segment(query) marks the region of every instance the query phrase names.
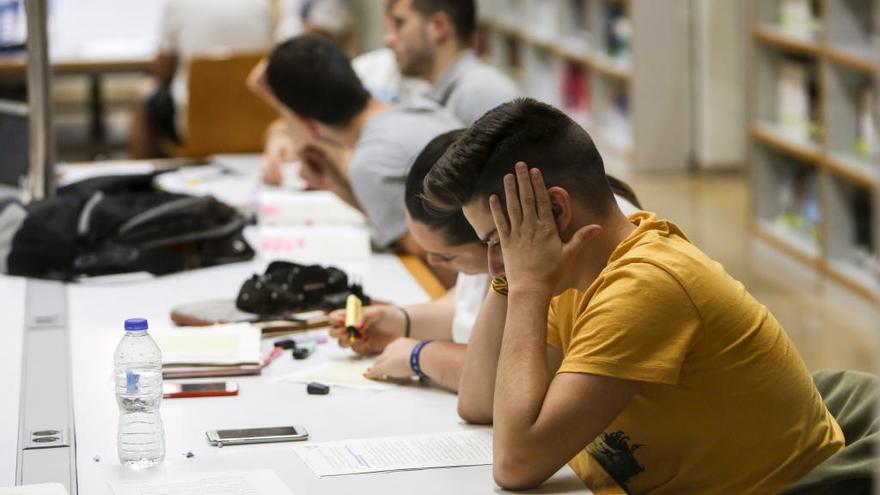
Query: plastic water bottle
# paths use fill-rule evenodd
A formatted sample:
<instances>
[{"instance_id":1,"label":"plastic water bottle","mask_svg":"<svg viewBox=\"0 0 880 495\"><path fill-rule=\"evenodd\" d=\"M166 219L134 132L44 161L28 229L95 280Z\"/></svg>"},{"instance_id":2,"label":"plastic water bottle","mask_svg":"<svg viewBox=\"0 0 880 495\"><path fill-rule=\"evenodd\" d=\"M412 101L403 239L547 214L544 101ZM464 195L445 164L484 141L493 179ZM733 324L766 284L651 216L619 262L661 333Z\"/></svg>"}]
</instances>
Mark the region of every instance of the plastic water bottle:
<instances>
[{"instance_id":1,"label":"plastic water bottle","mask_svg":"<svg viewBox=\"0 0 880 495\"><path fill-rule=\"evenodd\" d=\"M162 461L165 455L164 432L160 412L162 396L162 366L160 349L147 332L148 324L147 320L138 318L125 320L125 335L117 346L114 356L116 392L117 403L120 410L118 430L118 455L122 464L140 467L149 467Z\"/></svg>"}]
</instances>

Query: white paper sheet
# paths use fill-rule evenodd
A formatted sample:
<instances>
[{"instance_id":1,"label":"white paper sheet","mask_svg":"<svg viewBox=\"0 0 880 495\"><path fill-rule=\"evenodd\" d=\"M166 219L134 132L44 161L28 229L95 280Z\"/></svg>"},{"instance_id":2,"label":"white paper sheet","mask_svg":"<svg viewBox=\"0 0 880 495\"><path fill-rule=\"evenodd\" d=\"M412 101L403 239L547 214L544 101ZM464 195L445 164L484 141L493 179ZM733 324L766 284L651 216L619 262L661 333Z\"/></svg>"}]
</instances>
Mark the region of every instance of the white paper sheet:
<instances>
[{"instance_id":1,"label":"white paper sheet","mask_svg":"<svg viewBox=\"0 0 880 495\"><path fill-rule=\"evenodd\" d=\"M244 175L231 171L223 165L216 164L196 167L185 167L178 170L160 175L156 180L157 186L168 192L201 196L213 196L217 199L231 206L250 212L255 211L258 203L259 185L255 177L256 171L250 175Z\"/></svg>"},{"instance_id":2,"label":"white paper sheet","mask_svg":"<svg viewBox=\"0 0 880 495\"><path fill-rule=\"evenodd\" d=\"M306 383L317 382L332 386L337 386L365 390L386 390L394 386L393 385L365 378L363 374L373 363L374 359L353 358L335 359L308 369L291 373L278 379L279 382L296 383Z\"/></svg>"},{"instance_id":3,"label":"white paper sheet","mask_svg":"<svg viewBox=\"0 0 880 495\"><path fill-rule=\"evenodd\" d=\"M159 328L151 329L151 334L161 349L163 365L234 365L261 362L260 346L261 329L246 323L225 324L203 327Z\"/></svg>"},{"instance_id":4,"label":"white paper sheet","mask_svg":"<svg viewBox=\"0 0 880 495\"><path fill-rule=\"evenodd\" d=\"M291 491L273 471L268 469L243 471L229 471L163 479L159 480L145 480L110 483L109 486L115 495L292 495Z\"/></svg>"},{"instance_id":5,"label":"white paper sheet","mask_svg":"<svg viewBox=\"0 0 880 495\"><path fill-rule=\"evenodd\" d=\"M492 464L492 432L489 428L436 434L304 444L293 446L294 451L319 477L394 471L486 465Z\"/></svg>"},{"instance_id":6,"label":"white paper sheet","mask_svg":"<svg viewBox=\"0 0 880 495\"><path fill-rule=\"evenodd\" d=\"M311 227L305 226L271 227L259 226L257 232L256 248L263 259L270 260L282 260L305 263L327 263L343 261L361 262L369 259L371 252L368 230L364 227L340 226L330 227Z\"/></svg>"},{"instance_id":7,"label":"white paper sheet","mask_svg":"<svg viewBox=\"0 0 880 495\"><path fill-rule=\"evenodd\" d=\"M0 495L69 495L63 484L59 483L45 483L43 484L27 485L4 488L0 488Z\"/></svg>"}]
</instances>

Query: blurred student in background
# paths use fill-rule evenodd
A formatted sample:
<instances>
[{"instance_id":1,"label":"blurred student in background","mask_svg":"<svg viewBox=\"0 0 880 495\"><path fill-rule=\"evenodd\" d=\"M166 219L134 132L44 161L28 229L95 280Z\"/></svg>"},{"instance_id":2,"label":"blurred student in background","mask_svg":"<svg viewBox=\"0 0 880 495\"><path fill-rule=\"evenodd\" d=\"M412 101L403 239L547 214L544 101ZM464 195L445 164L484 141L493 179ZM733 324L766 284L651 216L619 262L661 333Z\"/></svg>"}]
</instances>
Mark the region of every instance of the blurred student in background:
<instances>
[{"instance_id":1,"label":"blurred student in background","mask_svg":"<svg viewBox=\"0 0 880 495\"><path fill-rule=\"evenodd\" d=\"M387 101L401 100L426 95L447 108L465 125L469 125L488 110L517 97L519 92L512 80L495 68L479 60L471 49L477 22L477 4L472 0L388 0L386 4L385 29L385 42L388 48L372 51L356 57L352 63L356 72L375 98ZM268 131L264 151L264 180L271 184L280 184L282 180L281 164L295 160L303 132L277 121Z\"/></svg>"},{"instance_id":2,"label":"blurred student in background","mask_svg":"<svg viewBox=\"0 0 880 495\"><path fill-rule=\"evenodd\" d=\"M269 51L275 38L274 31L273 2L269 0L165 0L161 16L158 53L152 79L140 92L139 98L135 105L130 132L131 156L136 159L164 156L161 144L163 140L182 145L186 138L187 77L190 61L193 57L227 53Z\"/></svg>"},{"instance_id":3,"label":"blurred student in background","mask_svg":"<svg viewBox=\"0 0 880 495\"><path fill-rule=\"evenodd\" d=\"M382 248L392 248L417 254L420 250L407 230L404 212L404 184L411 165L418 153L436 136L461 126L453 116L429 100L417 99L394 105L372 97L354 72L347 56L336 43L320 35L305 34L281 44L271 54L265 67L264 80L284 118L302 128L311 142L319 142L350 152L348 160L338 161L317 146L307 145L297 152L302 163L301 175L313 187L330 191L365 214L371 225L373 243Z\"/></svg>"},{"instance_id":4,"label":"blurred student in background","mask_svg":"<svg viewBox=\"0 0 880 495\"><path fill-rule=\"evenodd\" d=\"M281 10L282 23L278 40L283 41L301 33L311 33L323 35L343 46L352 56L352 39L356 38L353 25L340 22L341 18L350 21L358 17L358 12L350 0L284 0ZM429 87L425 81L401 76L392 51L386 47L356 56L351 61L353 69L371 95L378 100L392 102L410 95L427 94ZM280 118L267 127L263 155L263 178L267 184L280 185L283 181L282 164L297 160L297 151L308 145L320 147L337 161L344 161L348 159L342 151L325 146L318 142L309 142L308 133L294 122ZM247 83L255 93L271 104L275 104L266 85L261 84L265 63L261 63L252 71Z\"/></svg>"},{"instance_id":5,"label":"blurred student in background","mask_svg":"<svg viewBox=\"0 0 880 495\"><path fill-rule=\"evenodd\" d=\"M390 21L385 37L386 46L393 50L401 73L405 76L424 79L432 85L430 97L447 108L466 125L470 125L489 110L518 96L519 92L513 81L496 68L478 59L472 48L477 25L477 6L475 0L388 0L387 11Z\"/></svg>"}]
</instances>

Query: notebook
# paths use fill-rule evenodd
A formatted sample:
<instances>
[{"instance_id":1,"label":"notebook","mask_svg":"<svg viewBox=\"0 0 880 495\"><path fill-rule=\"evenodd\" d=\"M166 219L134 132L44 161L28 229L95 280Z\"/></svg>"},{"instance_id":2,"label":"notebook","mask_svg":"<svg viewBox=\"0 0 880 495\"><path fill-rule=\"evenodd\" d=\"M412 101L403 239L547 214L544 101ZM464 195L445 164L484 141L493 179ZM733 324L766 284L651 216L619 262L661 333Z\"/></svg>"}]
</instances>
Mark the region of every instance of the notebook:
<instances>
[{"instance_id":1,"label":"notebook","mask_svg":"<svg viewBox=\"0 0 880 495\"><path fill-rule=\"evenodd\" d=\"M151 333L162 351L163 377L170 378L251 375L260 373L261 363L260 346L261 332L259 328L246 323L224 324L205 327L184 327L173 329L156 329Z\"/></svg>"}]
</instances>

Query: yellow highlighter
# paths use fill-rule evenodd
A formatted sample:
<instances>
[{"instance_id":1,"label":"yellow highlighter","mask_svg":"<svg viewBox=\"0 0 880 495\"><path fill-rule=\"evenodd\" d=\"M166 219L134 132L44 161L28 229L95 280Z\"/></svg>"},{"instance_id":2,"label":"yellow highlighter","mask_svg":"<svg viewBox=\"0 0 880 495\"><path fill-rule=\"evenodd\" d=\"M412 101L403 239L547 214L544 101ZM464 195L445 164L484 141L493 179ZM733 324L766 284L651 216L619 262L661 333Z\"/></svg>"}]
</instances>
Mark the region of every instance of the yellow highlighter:
<instances>
[{"instance_id":1,"label":"yellow highlighter","mask_svg":"<svg viewBox=\"0 0 880 495\"><path fill-rule=\"evenodd\" d=\"M347 297L346 306L345 325L349 335L349 340L352 344L356 342L359 335L359 331L363 325L362 308L362 300L352 293Z\"/></svg>"}]
</instances>

